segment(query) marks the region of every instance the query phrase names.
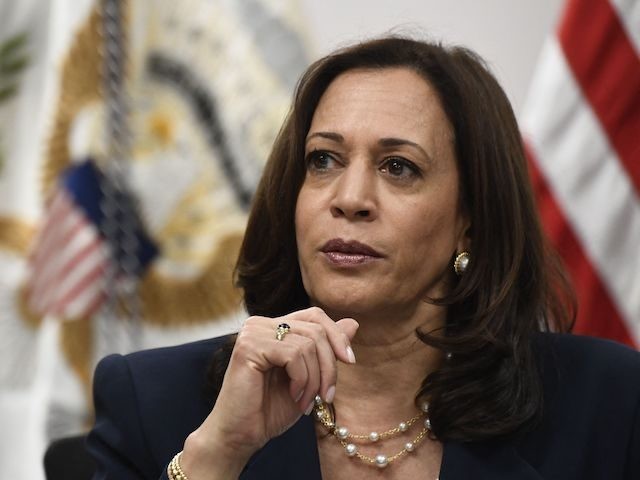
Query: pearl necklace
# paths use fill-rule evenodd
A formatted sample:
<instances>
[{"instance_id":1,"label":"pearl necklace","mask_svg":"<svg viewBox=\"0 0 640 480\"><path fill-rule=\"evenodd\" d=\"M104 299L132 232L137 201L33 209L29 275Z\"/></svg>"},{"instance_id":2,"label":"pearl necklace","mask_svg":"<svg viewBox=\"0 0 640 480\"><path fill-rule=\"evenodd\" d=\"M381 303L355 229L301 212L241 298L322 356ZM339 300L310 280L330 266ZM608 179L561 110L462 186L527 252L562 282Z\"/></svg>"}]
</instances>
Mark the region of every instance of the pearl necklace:
<instances>
[{"instance_id":1,"label":"pearl necklace","mask_svg":"<svg viewBox=\"0 0 640 480\"><path fill-rule=\"evenodd\" d=\"M319 396L315 396L314 410L316 419L334 436L335 436L343 447L347 456L351 458L357 458L365 463L383 468L398 459L414 451L431 430L431 424L428 414L428 402L423 403L421 412L407 421L401 422L395 427L380 433L373 431L367 434L353 434L346 427L335 424L332 412ZM372 457L361 453L353 441L368 442L373 443L403 434L422 417L425 417L422 428L413 441L407 442L402 450L392 455L388 456L380 453Z\"/></svg>"}]
</instances>

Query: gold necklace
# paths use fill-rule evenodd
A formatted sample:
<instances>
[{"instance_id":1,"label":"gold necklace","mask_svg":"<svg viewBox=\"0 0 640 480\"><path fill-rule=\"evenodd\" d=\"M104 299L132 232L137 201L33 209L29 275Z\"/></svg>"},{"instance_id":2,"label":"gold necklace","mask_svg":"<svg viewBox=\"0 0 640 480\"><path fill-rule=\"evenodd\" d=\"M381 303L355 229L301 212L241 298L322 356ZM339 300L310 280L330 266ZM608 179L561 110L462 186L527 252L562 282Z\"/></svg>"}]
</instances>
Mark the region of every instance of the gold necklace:
<instances>
[{"instance_id":1,"label":"gold necklace","mask_svg":"<svg viewBox=\"0 0 640 480\"><path fill-rule=\"evenodd\" d=\"M328 406L320 397L316 395L314 409L315 417L341 444L347 456L351 458L357 458L365 463L382 468L410 453L420 444L431 430L431 424L428 414L428 402L422 403L422 411L407 421L401 422L395 427L380 433L373 431L367 434L353 434L346 427L336 424L331 410ZM380 453L372 457L360 452L355 442L366 442L373 443L398 436L406 432L415 423L424 417L423 427L414 439L406 443L401 451L389 456Z\"/></svg>"}]
</instances>

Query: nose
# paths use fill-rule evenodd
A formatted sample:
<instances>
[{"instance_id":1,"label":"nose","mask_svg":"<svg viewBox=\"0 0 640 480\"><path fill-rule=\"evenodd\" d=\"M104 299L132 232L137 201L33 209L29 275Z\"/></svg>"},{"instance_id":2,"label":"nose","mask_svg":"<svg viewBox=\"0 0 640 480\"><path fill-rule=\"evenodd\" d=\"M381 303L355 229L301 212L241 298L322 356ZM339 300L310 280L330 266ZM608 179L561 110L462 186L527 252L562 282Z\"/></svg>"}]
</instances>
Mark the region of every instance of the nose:
<instances>
[{"instance_id":1,"label":"nose","mask_svg":"<svg viewBox=\"0 0 640 480\"><path fill-rule=\"evenodd\" d=\"M335 190L330 206L333 217L344 217L350 220L364 219L370 221L376 218L377 210L375 172L367 165L367 162L351 162L340 175L335 184Z\"/></svg>"}]
</instances>

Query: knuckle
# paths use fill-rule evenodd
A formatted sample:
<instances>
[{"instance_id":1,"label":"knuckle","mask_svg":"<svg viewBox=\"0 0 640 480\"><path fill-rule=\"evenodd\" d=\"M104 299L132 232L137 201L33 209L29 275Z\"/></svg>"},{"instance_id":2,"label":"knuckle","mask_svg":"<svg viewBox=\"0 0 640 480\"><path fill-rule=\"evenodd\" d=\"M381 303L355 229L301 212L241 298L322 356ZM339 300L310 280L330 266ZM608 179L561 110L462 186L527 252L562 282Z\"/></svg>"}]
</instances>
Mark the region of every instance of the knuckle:
<instances>
[{"instance_id":1,"label":"knuckle","mask_svg":"<svg viewBox=\"0 0 640 480\"><path fill-rule=\"evenodd\" d=\"M242 326L239 330L236 339L235 343L236 347L239 343L245 342L249 334L249 330L246 326Z\"/></svg>"},{"instance_id":2,"label":"knuckle","mask_svg":"<svg viewBox=\"0 0 640 480\"><path fill-rule=\"evenodd\" d=\"M300 350L299 348L292 352L292 361L299 362L304 362L304 353L301 348Z\"/></svg>"},{"instance_id":3,"label":"knuckle","mask_svg":"<svg viewBox=\"0 0 640 480\"><path fill-rule=\"evenodd\" d=\"M239 329L238 334L236 339L236 343L241 342L247 341L251 336L255 328L253 325L249 324L250 325L244 325Z\"/></svg>"},{"instance_id":4,"label":"knuckle","mask_svg":"<svg viewBox=\"0 0 640 480\"><path fill-rule=\"evenodd\" d=\"M311 336L317 340L324 338L326 335L325 329L319 324L315 323L311 323L313 324L309 324L309 329Z\"/></svg>"},{"instance_id":5,"label":"knuckle","mask_svg":"<svg viewBox=\"0 0 640 480\"><path fill-rule=\"evenodd\" d=\"M264 318L263 317L255 316L251 316L246 319L244 323L243 328L247 327L251 327L263 322Z\"/></svg>"},{"instance_id":6,"label":"knuckle","mask_svg":"<svg viewBox=\"0 0 640 480\"><path fill-rule=\"evenodd\" d=\"M242 334L242 331L238 336L235 344L233 350L233 354L234 356L243 358L247 356L252 349L250 342L247 336Z\"/></svg>"},{"instance_id":7,"label":"knuckle","mask_svg":"<svg viewBox=\"0 0 640 480\"><path fill-rule=\"evenodd\" d=\"M326 315L323 309L319 308L321 307L313 306L315 307L311 307L309 312L312 316L314 318L321 319L319 318L324 318Z\"/></svg>"},{"instance_id":8,"label":"knuckle","mask_svg":"<svg viewBox=\"0 0 640 480\"><path fill-rule=\"evenodd\" d=\"M315 354L317 349L316 348L316 343L311 339L306 337L305 336L302 345L302 349L303 347L304 351L311 354Z\"/></svg>"},{"instance_id":9,"label":"knuckle","mask_svg":"<svg viewBox=\"0 0 640 480\"><path fill-rule=\"evenodd\" d=\"M238 331L235 344L237 345L240 342L244 341L249 334L250 327L246 325L242 325Z\"/></svg>"}]
</instances>

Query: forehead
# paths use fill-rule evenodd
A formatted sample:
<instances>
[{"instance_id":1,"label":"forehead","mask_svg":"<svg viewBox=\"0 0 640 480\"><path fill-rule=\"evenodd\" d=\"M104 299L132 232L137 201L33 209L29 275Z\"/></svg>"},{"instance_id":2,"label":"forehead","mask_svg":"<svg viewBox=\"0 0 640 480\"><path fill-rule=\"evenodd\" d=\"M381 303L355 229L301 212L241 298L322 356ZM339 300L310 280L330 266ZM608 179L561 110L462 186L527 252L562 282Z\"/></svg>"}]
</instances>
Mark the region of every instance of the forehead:
<instances>
[{"instance_id":1,"label":"forehead","mask_svg":"<svg viewBox=\"0 0 640 480\"><path fill-rule=\"evenodd\" d=\"M348 133L364 133L379 137L396 136L402 138L409 136L411 140L432 143L437 139L446 140L452 138L452 130L448 119L442 108L439 96L431 84L416 72L408 68L386 68L382 69L362 69L350 70L336 77L323 94L314 113L310 130L344 130Z\"/></svg>"}]
</instances>

